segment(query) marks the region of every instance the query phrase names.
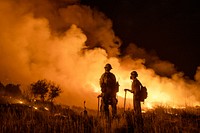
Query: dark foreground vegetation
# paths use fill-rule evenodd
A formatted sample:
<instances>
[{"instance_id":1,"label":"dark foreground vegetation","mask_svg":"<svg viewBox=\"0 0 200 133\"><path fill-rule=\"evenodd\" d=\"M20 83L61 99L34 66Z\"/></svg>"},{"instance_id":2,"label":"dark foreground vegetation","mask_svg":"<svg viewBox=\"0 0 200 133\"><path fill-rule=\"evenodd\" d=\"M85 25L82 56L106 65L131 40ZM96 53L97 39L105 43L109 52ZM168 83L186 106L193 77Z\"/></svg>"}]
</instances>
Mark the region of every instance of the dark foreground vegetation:
<instances>
[{"instance_id":1,"label":"dark foreground vegetation","mask_svg":"<svg viewBox=\"0 0 200 133\"><path fill-rule=\"evenodd\" d=\"M132 110L125 111L122 109L118 109L118 116L113 119L106 119L100 116L96 110L86 110L85 101L84 102L84 108L78 107L72 107L57 105L54 104L54 99L58 97L62 91L60 87L54 83L46 80L39 80L31 84L26 91L22 92L19 84L12 84L12 83L5 85L0 82L0 133L134 133L136 122ZM149 110L143 113L144 133L200 133L200 107L188 107L180 109L169 108L165 107L158 107L152 110Z\"/></svg>"},{"instance_id":2,"label":"dark foreground vegetation","mask_svg":"<svg viewBox=\"0 0 200 133\"><path fill-rule=\"evenodd\" d=\"M0 104L0 133L12 133L16 132L21 133L128 133L134 132L134 116L132 111L126 111L124 114L119 108L119 115L116 119L108 120L97 116L97 112L93 110L88 110L84 114L84 109L76 107L71 107L71 108L63 106L53 105L48 109L50 110L32 108L34 107L23 104ZM144 132L147 133L200 133L200 108L198 107L178 109L158 107L153 110L150 110L144 113L143 112L144 126Z\"/></svg>"}]
</instances>

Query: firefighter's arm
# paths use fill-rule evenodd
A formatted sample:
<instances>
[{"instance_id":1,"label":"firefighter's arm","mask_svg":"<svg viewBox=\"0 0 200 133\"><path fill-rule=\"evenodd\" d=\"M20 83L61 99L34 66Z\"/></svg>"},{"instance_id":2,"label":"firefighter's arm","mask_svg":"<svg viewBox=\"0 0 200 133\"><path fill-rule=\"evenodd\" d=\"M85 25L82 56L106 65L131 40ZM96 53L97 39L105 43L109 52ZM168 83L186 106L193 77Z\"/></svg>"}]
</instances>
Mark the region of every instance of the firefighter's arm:
<instances>
[{"instance_id":1,"label":"firefighter's arm","mask_svg":"<svg viewBox=\"0 0 200 133\"><path fill-rule=\"evenodd\" d=\"M101 78L99 80L100 87L104 86L103 85L103 80L101 75Z\"/></svg>"},{"instance_id":2,"label":"firefighter's arm","mask_svg":"<svg viewBox=\"0 0 200 133\"><path fill-rule=\"evenodd\" d=\"M140 87L141 89L143 87L142 83L138 80Z\"/></svg>"},{"instance_id":3,"label":"firefighter's arm","mask_svg":"<svg viewBox=\"0 0 200 133\"><path fill-rule=\"evenodd\" d=\"M99 82L101 89L102 92L105 92L105 88L106 86L103 80L103 75L102 75L99 81Z\"/></svg>"},{"instance_id":4,"label":"firefighter's arm","mask_svg":"<svg viewBox=\"0 0 200 133\"><path fill-rule=\"evenodd\" d=\"M97 98L102 97L103 97L104 93L101 93L101 94L97 96Z\"/></svg>"}]
</instances>

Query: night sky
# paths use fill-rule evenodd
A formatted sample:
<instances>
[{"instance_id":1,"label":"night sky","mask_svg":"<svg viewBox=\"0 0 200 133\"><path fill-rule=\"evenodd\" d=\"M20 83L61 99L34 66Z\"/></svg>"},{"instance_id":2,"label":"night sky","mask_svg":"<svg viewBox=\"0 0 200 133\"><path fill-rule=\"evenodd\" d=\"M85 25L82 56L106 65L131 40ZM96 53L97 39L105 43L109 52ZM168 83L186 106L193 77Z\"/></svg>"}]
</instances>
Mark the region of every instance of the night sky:
<instances>
[{"instance_id":1,"label":"night sky","mask_svg":"<svg viewBox=\"0 0 200 133\"><path fill-rule=\"evenodd\" d=\"M174 64L177 70L185 72L185 76L188 76L193 79L196 72L197 67L200 66L199 52L200 36L200 10L199 5L196 1L192 0L185 1L171 0L154 0L150 1L140 0L82 0L81 3L82 4L88 5L104 13L107 17L111 19L113 23L113 28L116 35L122 40L121 53L123 54L124 49L131 43L135 43L139 47L144 48L148 52L154 51L161 60L165 60L169 61Z\"/></svg>"}]
</instances>

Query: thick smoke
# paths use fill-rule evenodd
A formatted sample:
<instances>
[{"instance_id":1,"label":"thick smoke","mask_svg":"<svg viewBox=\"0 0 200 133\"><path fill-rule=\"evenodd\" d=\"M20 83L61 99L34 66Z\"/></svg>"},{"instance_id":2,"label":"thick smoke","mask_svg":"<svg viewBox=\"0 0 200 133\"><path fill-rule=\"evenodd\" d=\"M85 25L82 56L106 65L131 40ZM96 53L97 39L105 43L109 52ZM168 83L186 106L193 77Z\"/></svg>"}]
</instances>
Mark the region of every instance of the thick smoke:
<instances>
[{"instance_id":1,"label":"thick smoke","mask_svg":"<svg viewBox=\"0 0 200 133\"><path fill-rule=\"evenodd\" d=\"M143 49L138 47L134 44L131 44L126 48L125 55L129 55L132 59L145 59L144 65L148 67L148 68L152 68L156 73L162 76L170 76L178 72L176 70L174 65L175 64L173 64L168 61L163 61L159 59L155 52L148 53Z\"/></svg>"},{"instance_id":2,"label":"thick smoke","mask_svg":"<svg viewBox=\"0 0 200 133\"><path fill-rule=\"evenodd\" d=\"M63 92L57 102L69 105L77 105L81 106L86 99L88 107L96 108L97 102L97 96L100 92L99 83L99 79L104 70L104 65L108 62L112 64L113 68L112 72L116 74L116 76L120 83L120 88L119 97L124 95L123 88L130 88L131 84L129 77L131 70L137 70L139 74L139 78L144 85L146 85L149 91L149 96L146 102L156 102L160 101L164 103L183 104L199 104L200 99L199 96L199 69L197 71L196 78L197 82L189 80L185 80L182 73L176 71L173 64L169 62L160 60L157 56L149 54L135 45L131 44L127 51L127 55L121 58L117 58L120 53L119 50L121 43L120 39L114 34L112 27L112 21L102 13L87 6L81 5L75 0L61 0L57 1L51 0L9 0L5 1L0 1L0 18L1 16L0 26L0 81L4 83L8 83L12 82L21 84L25 90L30 83L34 82L40 79L47 79L55 82L61 86ZM155 70L160 72L162 75L166 75L169 77L161 77L156 74ZM149 67L144 66L148 63Z\"/></svg>"}]
</instances>

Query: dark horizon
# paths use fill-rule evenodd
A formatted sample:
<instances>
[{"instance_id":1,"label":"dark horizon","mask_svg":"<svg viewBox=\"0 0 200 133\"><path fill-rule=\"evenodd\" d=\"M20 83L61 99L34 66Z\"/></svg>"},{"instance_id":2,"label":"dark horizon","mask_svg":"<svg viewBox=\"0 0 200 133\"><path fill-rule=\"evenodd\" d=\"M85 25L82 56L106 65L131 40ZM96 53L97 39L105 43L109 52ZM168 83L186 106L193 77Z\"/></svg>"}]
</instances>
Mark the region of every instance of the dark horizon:
<instances>
[{"instance_id":1,"label":"dark horizon","mask_svg":"<svg viewBox=\"0 0 200 133\"><path fill-rule=\"evenodd\" d=\"M113 27L115 34L123 41L122 45L120 49L123 55L125 48L131 43L135 43L138 47L143 48L148 52L155 52L160 59L169 61L174 64L177 71L184 72L185 76L189 76L193 80L196 72L197 68L200 64L199 59L199 52L198 45L200 42L200 25L199 27L200 19L200 9L198 8L198 4L194 1L185 1L179 2L171 0L167 1L166 0L146 2L142 0L128 0L124 1L120 0L108 0L110 1L102 0L101 1L95 0L81 0L82 4L88 5L104 13L107 17L111 19L113 23Z\"/></svg>"}]
</instances>

